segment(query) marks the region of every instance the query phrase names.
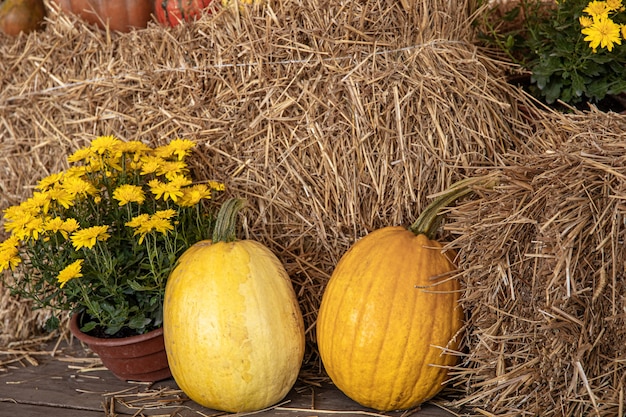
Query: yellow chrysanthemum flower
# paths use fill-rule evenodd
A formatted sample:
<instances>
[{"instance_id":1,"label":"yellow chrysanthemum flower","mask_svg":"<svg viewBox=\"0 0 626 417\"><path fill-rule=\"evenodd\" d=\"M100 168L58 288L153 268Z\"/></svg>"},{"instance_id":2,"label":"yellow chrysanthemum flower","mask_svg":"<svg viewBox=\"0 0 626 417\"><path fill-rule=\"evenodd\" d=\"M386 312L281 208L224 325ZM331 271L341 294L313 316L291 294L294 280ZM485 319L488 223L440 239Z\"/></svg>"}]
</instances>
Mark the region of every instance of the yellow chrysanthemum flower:
<instances>
[{"instance_id":1,"label":"yellow chrysanthemum flower","mask_svg":"<svg viewBox=\"0 0 626 417\"><path fill-rule=\"evenodd\" d=\"M610 19L599 19L590 26L581 30L584 35L588 35L583 39L589 42L589 45L595 52L598 47L607 48L609 52L613 50L614 44L621 44L620 31L620 25L616 24Z\"/></svg>"},{"instance_id":2,"label":"yellow chrysanthemum flower","mask_svg":"<svg viewBox=\"0 0 626 417\"><path fill-rule=\"evenodd\" d=\"M146 175L156 173L160 170L160 168L166 161L162 158L155 156L145 156L140 159L141 163L141 170L140 175Z\"/></svg>"},{"instance_id":3,"label":"yellow chrysanthemum flower","mask_svg":"<svg viewBox=\"0 0 626 417\"><path fill-rule=\"evenodd\" d=\"M610 11L622 11L624 7L622 3L622 0L606 0L606 2L607 6Z\"/></svg>"},{"instance_id":4,"label":"yellow chrysanthemum flower","mask_svg":"<svg viewBox=\"0 0 626 417\"><path fill-rule=\"evenodd\" d=\"M608 18L608 16L610 9L608 6L606 1L600 1L594 0L589 3L585 9L583 9L583 12L586 13L592 17L594 21L600 19L604 19Z\"/></svg>"},{"instance_id":5,"label":"yellow chrysanthemum flower","mask_svg":"<svg viewBox=\"0 0 626 417\"><path fill-rule=\"evenodd\" d=\"M86 196L90 195L93 196L98 192L92 183L81 178L73 176L68 176L62 183L61 187L72 195L76 196L77 195Z\"/></svg>"},{"instance_id":6,"label":"yellow chrysanthemum flower","mask_svg":"<svg viewBox=\"0 0 626 417\"><path fill-rule=\"evenodd\" d=\"M56 217L47 220L44 226L45 231L55 233L59 232L66 240L69 236L69 233L76 231L79 227L78 221L72 218L64 220L60 217Z\"/></svg>"},{"instance_id":7,"label":"yellow chrysanthemum flower","mask_svg":"<svg viewBox=\"0 0 626 417\"><path fill-rule=\"evenodd\" d=\"M161 146L155 149L155 155L159 156L163 158L168 158L172 156L176 156L177 160L183 160L190 152L196 145L193 141L186 139L175 139L168 143L167 145Z\"/></svg>"},{"instance_id":8,"label":"yellow chrysanthemum flower","mask_svg":"<svg viewBox=\"0 0 626 417\"><path fill-rule=\"evenodd\" d=\"M76 231L71 236L72 243L76 250L78 250L84 247L90 249L94 247L97 241L106 241L111 235L107 233L108 229L108 226L94 226L92 227Z\"/></svg>"},{"instance_id":9,"label":"yellow chrysanthemum flower","mask_svg":"<svg viewBox=\"0 0 626 417\"><path fill-rule=\"evenodd\" d=\"M172 209L164 209L166 210L162 210L156 211L152 217L155 218L161 219L165 219L169 220L170 219L176 215L176 211Z\"/></svg>"},{"instance_id":10,"label":"yellow chrysanthemum flower","mask_svg":"<svg viewBox=\"0 0 626 417\"><path fill-rule=\"evenodd\" d=\"M84 161L90 159L94 157L94 151L90 148L81 148L76 151L67 158L68 162L73 163Z\"/></svg>"},{"instance_id":11,"label":"yellow chrysanthemum flower","mask_svg":"<svg viewBox=\"0 0 626 417\"><path fill-rule=\"evenodd\" d=\"M159 168L156 173L158 175L164 175L166 178L171 180L172 177L183 174L187 168L187 164L183 161L164 161Z\"/></svg>"},{"instance_id":12,"label":"yellow chrysanthemum flower","mask_svg":"<svg viewBox=\"0 0 626 417\"><path fill-rule=\"evenodd\" d=\"M91 142L91 150L97 154L101 155L107 152L113 153L118 151L118 146L123 142L119 139L118 139L111 135L106 136L100 136L95 139Z\"/></svg>"},{"instance_id":13,"label":"yellow chrysanthemum flower","mask_svg":"<svg viewBox=\"0 0 626 417\"><path fill-rule=\"evenodd\" d=\"M149 153L152 152L152 148L140 141L134 141L122 142L118 144L118 148L121 152L133 154L135 157L139 158L141 154Z\"/></svg>"},{"instance_id":14,"label":"yellow chrysanthemum flower","mask_svg":"<svg viewBox=\"0 0 626 417\"><path fill-rule=\"evenodd\" d=\"M83 276L81 271L82 269L82 264L84 260L80 259L69 265L61 271L59 273L57 279L60 284L60 288L63 288L65 284L69 281L73 279L78 278Z\"/></svg>"},{"instance_id":15,"label":"yellow chrysanthemum flower","mask_svg":"<svg viewBox=\"0 0 626 417\"><path fill-rule=\"evenodd\" d=\"M49 192L34 192L32 196L28 199L22 203L23 207L28 210L31 214L36 215L48 212L51 200Z\"/></svg>"},{"instance_id":16,"label":"yellow chrysanthemum flower","mask_svg":"<svg viewBox=\"0 0 626 417\"><path fill-rule=\"evenodd\" d=\"M7 269L13 269L22 261L19 255L19 240L16 236L11 236L6 240L0 243L0 272L1 272Z\"/></svg>"},{"instance_id":17,"label":"yellow chrysanthemum flower","mask_svg":"<svg viewBox=\"0 0 626 417\"><path fill-rule=\"evenodd\" d=\"M174 230L174 227L169 219L174 216L176 212L173 210L169 209L156 212L154 215L150 216L146 214L141 215L134 218L129 222L126 223L126 225L135 229L133 236L140 235L138 243L142 244L147 234L153 231L156 231L165 234L169 231Z\"/></svg>"},{"instance_id":18,"label":"yellow chrysanthemum flower","mask_svg":"<svg viewBox=\"0 0 626 417\"><path fill-rule=\"evenodd\" d=\"M44 231L43 222L43 218L39 217L38 214L34 214L30 211L24 209L19 216L12 218L5 216L5 222L4 226L5 230L11 233L21 240L26 240L32 237L37 239L40 233Z\"/></svg>"},{"instance_id":19,"label":"yellow chrysanthemum flower","mask_svg":"<svg viewBox=\"0 0 626 417\"><path fill-rule=\"evenodd\" d=\"M203 199L210 199L212 194L211 193L211 189L205 184L197 184L190 187L182 188L183 194L177 204L182 207L190 207L195 205Z\"/></svg>"},{"instance_id":20,"label":"yellow chrysanthemum flower","mask_svg":"<svg viewBox=\"0 0 626 417\"><path fill-rule=\"evenodd\" d=\"M172 223L168 219L156 217L157 216L152 216L150 220L147 225L150 229L151 232L153 230L160 233L165 234L169 231L174 230Z\"/></svg>"},{"instance_id":21,"label":"yellow chrysanthemum flower","mask_svg":"<svg viewBox=\"0 0 626 417\"><path fill-rule=\"evenodd\" d=\"M582 16L580 17L579 18L579 22L581 26L581 27L585 28L590 26L593 24L593 20L591 17L587 16Z\"/></svg>"},{"instance_id":22,"label":"yellow chrysanthemum flower","mask_svg":"<svg viewBox=\"0 0 626 417\"><path fill-rule=\"evenodd\" d=\"M42 217L36 216L38 217L31 217L28 221L24 226L21 232L17 235L20 239L25 240L29 238L32 238L36 240L39 238L39 234L45 232L45 219Z\"/></svg>"},{"instance_id":23,"label":"yellow chrysanthemum flower","mask_svg":"<svg viewBox=\"0 0 626 417\"><path fill-rule=\"evenodd\" d=\"M129 221L125 223L125 225L132 228L136 228L141 226L141 225L147 223L150 217L148 214L140 214Z\"/></svg>"},{"instance_id":24,"label":"yellow chrysanthemum flower","mask_svg":"<svg viewBox=\"0 0 626 417\"><path fill-rule=\"evenodd\" d=\"M207 183L210 188L217 191L224 191L225 189L225 185L226 184L215 181L208 181Z\"/></svg>"},{"instance_id":25,"label":"yellow chrysanthemum flower","mask_svg":"<svg viewBox=\"0 0 626 417\"><path fill-rule=\"evenodd\" d=\"M177 202L183 195L181 188L191 184L191 180L181 175L173 175L170 181L166 183L157 180L153 180L148 183L149 187L157 200L163 198L164 202L170 199L174 202Z\"/></svg>"},{"instance_id":26,"label":"yellow chrysanthemum flower","mask_svg":"<svg viewBox=\"0 0 626 417\"><path fill-rule=\"evenodd\" d=\"M54 188L55 185L60 183L63 177L63 173L56 173L48 176L40 180L37 185L36 188L44 192Z\"/></svg>"},{"instance_id":27,"label":"yellow chrysanthemum flower","mask_svg":"<svg viewBox=\"0 0 626 417\"><path fill-rule=\"evenodd\" d=\"M59 187L54 188L47 191L47 192L51 200L55 201L66 209L74 205L75 194L70 193L69 191L63 188Z\"/></svg>"},{"instance_id":28,"label":"yellow chrysanthemum flower","mask_svg":"<svg viewBox=\"0 0 626 417\"><path fill-rule=\"evenodd\" d=\"M145 196L144 192L141 187L135 185L129 184L124 184L115 189L113 193L113 198L119 201L119 206L123 206L132 202L136 203L141 204L145 201Z\"/></svg>"}]
</instances>

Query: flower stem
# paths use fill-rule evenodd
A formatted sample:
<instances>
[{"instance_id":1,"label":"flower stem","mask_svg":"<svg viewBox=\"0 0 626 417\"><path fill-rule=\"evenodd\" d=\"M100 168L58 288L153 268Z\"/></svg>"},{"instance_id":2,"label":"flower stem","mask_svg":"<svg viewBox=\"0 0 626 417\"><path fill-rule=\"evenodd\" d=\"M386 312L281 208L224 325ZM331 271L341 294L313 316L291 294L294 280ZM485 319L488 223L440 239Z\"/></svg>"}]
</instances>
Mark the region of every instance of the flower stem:
<instances>
[{"instance_id":1,"label":"flower stem","mask_svg":"<svg viewBox=\"0 0 626 417\"><path fill-rule=\"evenodd\" d=\"M426 235L429 239L433 239L442 219L441 211L459 199L473 192L472 186L477 185L481 185L492 189L497 183L497 179L492 175L486 175L484 176L464 179L453 184L443 192L424 209L417 219L408 229L416 235L422 234Z\"/></svg>"},{"instance_id":2,"label":"flower stem","mask_svg":"<svg viewBox=\"0 0 626 417\"><path fill-rule=\"evenodd\" d=\"M246 204L246 200L238 198L232 198L223 203L218 213L212 238L213 243L222 242L232 242L236 240L236 227L237 223L236 221L238 213Z\"/></svg>"}]
</instances>

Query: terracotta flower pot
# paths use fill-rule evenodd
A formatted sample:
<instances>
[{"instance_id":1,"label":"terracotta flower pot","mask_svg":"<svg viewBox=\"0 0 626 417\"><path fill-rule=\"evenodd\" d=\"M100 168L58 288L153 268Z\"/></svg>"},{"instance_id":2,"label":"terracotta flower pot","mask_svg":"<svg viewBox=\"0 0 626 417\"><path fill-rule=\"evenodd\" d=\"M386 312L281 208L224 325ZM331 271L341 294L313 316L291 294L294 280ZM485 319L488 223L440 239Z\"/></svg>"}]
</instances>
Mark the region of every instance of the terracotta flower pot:
<instances>
[{"instance_id":1,"label":"terracotta flower pot","mask_svg":"<svg viewBox=\"0 0 626 417\"><path fill-rule=\"evenodd\" d=\"M135 28L145 28L150 20L153 12L153 6L154 0L52 0L59 5L62 11L72 13L80 17L86 22L97 25L101 28L105 28L108 23L110 30L123 32L127 32Z\"/></svg>"},{"instance_id":2,"label":"terracotta flower pot","mask_svg":"<svg viewBox=\"0 0 626 417\"><path fill-rule=\"evenodd\" d=\"M75 314L71 317L70 330L75 337L86 344L91 350L99 356L105 366L117 377L122 380L128 380L154 382L172 377L170 371L164 346L163 329L158 329L145 334L123 338L100 338L91 336L80 331L79 320L80 314Z\"/></svg>"}]
</instances>

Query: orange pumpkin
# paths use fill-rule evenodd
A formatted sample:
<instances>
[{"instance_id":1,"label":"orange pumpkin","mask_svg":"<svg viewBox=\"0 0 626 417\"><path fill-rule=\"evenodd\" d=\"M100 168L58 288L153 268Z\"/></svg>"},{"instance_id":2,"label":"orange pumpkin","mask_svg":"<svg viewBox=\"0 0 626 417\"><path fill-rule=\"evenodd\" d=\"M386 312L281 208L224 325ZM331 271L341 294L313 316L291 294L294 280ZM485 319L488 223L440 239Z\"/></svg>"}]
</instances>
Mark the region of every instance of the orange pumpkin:
<instances>
[{"instance_id":1,"label":"orange pumpkin","mask_svg":"<svg viewBox=\"0 0 626 417\"><path fill-rule=\"evenodd\" d=\"M155 0L155 5L154 5L157 21L164 25L176 26L182 22L197 19L213 0Z\"/></svg>"},{"instance_id":2,"label":"orange pumpkin","mask_svg":"<svg viewBox=\"0 0 626 417\"><path fill-rule=\"evenodd\" d=\"M6 34L15 36L22 32L26 33L37 29L42 25L45 15L45 8L42 0L5 0L0 5L0 31Z\"/></svg>"},{"instance_id":3,"label":"orange pumpkin","mask_svg":"<svg viewBox=\"0 0 626 417\"><path fill-rule=\"evenodd\" d=\"M88 23L97 25L101 28L108 26L110 30L122 32L127 32L133 29L141 28L145 28L150 20L153 12L153 0L52 0L57 3L63 11L75 14Z\"/></svg>"},{"instance_id":4,"label":"orange pumpkin","mask_svg":"<svg viewBox=\"0 0 626 417\"><path fill-rule=\"evenodd\" d=\"M467 181L454 186L452 190L433 202L410 228L388 227L374 231L355 243L341 259L334 270L323 295L317 319L317 338L320 355L326 371L335 385L349 397L362 405L383 411L413 408L436 395L444 386L449 368L458 361L453 351L459 348L464 314L459 302L461 286L455 277L454 252L443 250L443 246L431 237L438 221L441 208L471 191L468 185L475 181Z\"/></svg>"}]
</instances>

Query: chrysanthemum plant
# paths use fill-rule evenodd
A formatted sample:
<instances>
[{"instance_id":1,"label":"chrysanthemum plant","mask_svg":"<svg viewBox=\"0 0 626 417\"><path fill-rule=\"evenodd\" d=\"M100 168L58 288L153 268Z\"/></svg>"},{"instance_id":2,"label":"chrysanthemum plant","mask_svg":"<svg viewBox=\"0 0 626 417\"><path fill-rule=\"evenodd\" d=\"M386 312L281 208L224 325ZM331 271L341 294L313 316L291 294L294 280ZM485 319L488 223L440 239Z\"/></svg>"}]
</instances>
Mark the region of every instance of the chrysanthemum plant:
<instances>
[{"instance_id":1,"label":"chrysanthemum plant","mask_svg":"<svg viewBox=\"0 0 626 417\"><path fill-rule=\"evenodd\" d=\"M223 184L212 182L193 183L186 160L196 143L183 139L174 139L166 145L153 148L139 141L126 142L110 136L102 136L93 140L90 146L78 150L68 157L68 169L40 180L32 196L20 204L4 209L4 228L9 237L0 244L0 268L5 284L16 294L35 301L35 307L52 307L54 311L74 311L83 315L81 330L106 336L144 333L162 326L162 302L167 278L179 255L192 244L211 235L214 218L208 202L213 192L223 190ZM55 328L59 321L55 314L49 324Z\"/></svg>"},{"instance_id":2,"label":"chrysanthemum plant","mask_svg":"<svg viewBox=\"0 0 626 417\"><path fill-rule=\"evenodd\" d=\"M626 91L626 0L560 0L556 2L543 0L519 0L504 17L504 21L521 23L515 25L507 24L499 26L507 29L501 29L492 22L487 24L486 39L502 48L511 59L531 73L531 93L548 104L554 103L558 100L571 105L588 102L597 103L609 95L616 96Z\"/></svg>"}]
</instances>

